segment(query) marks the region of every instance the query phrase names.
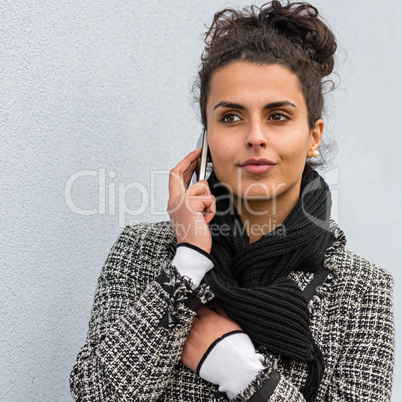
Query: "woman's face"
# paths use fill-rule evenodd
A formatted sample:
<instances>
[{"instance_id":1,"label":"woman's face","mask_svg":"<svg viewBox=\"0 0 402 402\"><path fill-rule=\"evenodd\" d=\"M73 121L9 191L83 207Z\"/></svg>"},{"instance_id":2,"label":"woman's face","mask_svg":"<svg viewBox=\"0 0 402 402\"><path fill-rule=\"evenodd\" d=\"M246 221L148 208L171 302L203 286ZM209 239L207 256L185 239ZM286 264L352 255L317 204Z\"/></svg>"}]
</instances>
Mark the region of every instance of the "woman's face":
<instances>
[{"instance_id":1,"label":"woman's face","mask_svg":"<svg viewBox=\"0 0 402 402\"><path fill-rule=\"evenodd\" d=\"M209 95L206 104L208 137L213 166L217 178L238 198L251 200L284 199L295 203L299 196L300 190L301 178L307 157L311 157L318 146L323 132L323 122L319 119L314 128L310 129L308 123L308 113L306 103L300 88L297 76L284 67L277 65L261 65L245 62L235 62L214 73L211 81Z\"/></svg>"}]
</instances>

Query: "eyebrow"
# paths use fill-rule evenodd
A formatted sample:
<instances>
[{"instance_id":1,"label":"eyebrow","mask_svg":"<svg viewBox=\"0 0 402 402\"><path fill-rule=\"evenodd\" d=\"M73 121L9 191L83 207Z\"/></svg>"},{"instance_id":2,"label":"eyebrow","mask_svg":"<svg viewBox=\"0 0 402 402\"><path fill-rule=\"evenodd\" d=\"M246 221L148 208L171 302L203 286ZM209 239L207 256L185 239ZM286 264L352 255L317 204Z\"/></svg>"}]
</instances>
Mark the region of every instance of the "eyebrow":
<instances>
[{"instance_id":1,"label":"eyebrow","mask_svg":"<svg viewBox=\"0 0 402 402\"><path fill-rule=\"evenodd\" d=\"M287 101L276 101L278 102L273 102L269 103L264 106L264 110L274 109L279 107L290 106L296 109L297 109L297 107L294 103ZM215 105L214 110L215 110L219 107L231 108L236 109L245 110L246 108L242 105L234 103L223 101L222 101Z\"/></svg>"}]
</instances>

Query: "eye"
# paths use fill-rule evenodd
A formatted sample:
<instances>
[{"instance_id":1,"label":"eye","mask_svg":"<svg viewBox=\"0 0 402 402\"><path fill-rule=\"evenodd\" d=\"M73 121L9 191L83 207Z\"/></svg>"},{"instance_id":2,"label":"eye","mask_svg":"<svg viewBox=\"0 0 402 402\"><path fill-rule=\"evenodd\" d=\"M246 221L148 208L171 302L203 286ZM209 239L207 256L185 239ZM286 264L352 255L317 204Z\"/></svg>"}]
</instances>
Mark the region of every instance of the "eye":
<instances>
[{"instance_id":1,"label":"eye","mask_svg":"<svg viewBox=\"0 0 402 402\"><path fill-rule=\"evenodd\" d=\"M290 117L286 114L282 112L275 112L270 115L269 119L274 121L278 121L278 122L290 120Z\"/></svg>"},{"instance_id":2,"label":"eye","mask_svg":"<svg viewBox=\"0 0 402 402\"><path fill-rule=\"evenodd\" d=\"M231 113L226 113L220 118L220 122L221 121L225 123L232 123L238 121L240 121L240 117L235 114Z\"/></svg>"}]
</instances>

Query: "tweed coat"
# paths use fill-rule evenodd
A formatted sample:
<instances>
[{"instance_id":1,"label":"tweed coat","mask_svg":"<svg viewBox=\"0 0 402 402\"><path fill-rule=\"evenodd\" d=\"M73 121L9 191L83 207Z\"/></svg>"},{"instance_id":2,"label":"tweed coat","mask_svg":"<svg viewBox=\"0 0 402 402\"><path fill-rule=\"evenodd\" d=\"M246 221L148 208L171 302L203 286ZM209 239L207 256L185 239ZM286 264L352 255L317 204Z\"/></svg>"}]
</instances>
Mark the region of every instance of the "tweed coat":
<instances>
[{"instance_id":1,"label":"tweed coat","mask_svg":"<svg viewBox=\"0 0 402 402\"><path fill-rule=\"evenodd\" d=\"M170 222L127 226L114 245L106 261L99 279L86 342L79 353L70 377L71 392L76 401L228 401L226 395L218 393L216 386L206 382L180 362L181 353L195 312L186 305L189 295L195 295L204 304L214 297L205 285L195 286L186 278L181 277L171 262L175 252L175 236ZM309 303L312 333L324 356L325 370L316 401L389 401L391 397L394 357L393 278L382 269L346 250L344 233L332 221L331 230L336 240L327 250L324 265L331 272ZM273 356L270 363L245 390L235 397L235 401L266 400L261 391L273 367L280 375L279 381L268 401L301 402L305 400L299 391L307 376L307 365L296 361L284 363L280 356ZM293 272L289 275L302 290L311 282L313 273ZM169 288L163 287L156 279L162 272L169 277ZM160 325L164 317L168 317L169 325Z\"/></svg>"}]
</instances>

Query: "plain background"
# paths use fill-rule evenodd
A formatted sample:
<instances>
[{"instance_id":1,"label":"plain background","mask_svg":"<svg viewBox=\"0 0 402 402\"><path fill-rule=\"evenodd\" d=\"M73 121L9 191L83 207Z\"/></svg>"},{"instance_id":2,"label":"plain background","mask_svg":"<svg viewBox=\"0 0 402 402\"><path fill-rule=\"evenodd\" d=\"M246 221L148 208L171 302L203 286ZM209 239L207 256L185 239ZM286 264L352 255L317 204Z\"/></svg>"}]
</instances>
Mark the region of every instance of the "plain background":
<instances>
[{"instance_id":1,"label":"plain background","mask_svg":"<svg viewBox=\"0 0 402 402\"><path fill-rule=\"evenodd\" d=\"M110 248L126 222L166 220L167 172L195 146L201 127L190 89L196 73L202 48L201 35L214 12L226 6L246 6L246 2L207 0L201 2L156 0L147 1L43 0L39 2L1 0L0 5L0 184L0 227L1 261L0 284L0 401L70 401L68 377L80 347L84 344L97 278ZM402 323L401 305L402 275L399 270L401 217L400 210L401 135L401 78L402 3L395 0L380 4L376 1L316 0L315 4L336 33L339 42L337 90L328 97L325 136L336 138L338 153L333 165L324 169L334 195L334 216L346 233L350 249L389 270L395 278L395 305L398 348ZM402 400L402 384L395 380L393 401ZM402 359L397 352L395 379L402 375ZM136 212L128 214L124 206Z\"/></svg>"}]
</instances>

